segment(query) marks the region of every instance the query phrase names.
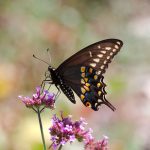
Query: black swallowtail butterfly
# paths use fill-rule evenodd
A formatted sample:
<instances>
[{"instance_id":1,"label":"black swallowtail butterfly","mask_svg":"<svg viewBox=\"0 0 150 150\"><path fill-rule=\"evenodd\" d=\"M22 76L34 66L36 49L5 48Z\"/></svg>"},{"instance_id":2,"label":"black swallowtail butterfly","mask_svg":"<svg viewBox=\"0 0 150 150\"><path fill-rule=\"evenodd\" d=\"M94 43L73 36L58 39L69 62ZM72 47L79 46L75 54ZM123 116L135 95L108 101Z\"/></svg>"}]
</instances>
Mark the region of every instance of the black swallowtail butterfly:
<instances>
[{"instance_id":1,"label":"black swallowtail butterfly","mask_svg":"<svg viewBox=\"0 0 150 150\"><path fill-rule=\"evenodd\" d=\"M107 101L105 97L106 93L105 89L106 85L103 81L104 78L103 73L104 75L106 69L113 58L120 50L123 44L124 43L120 40L116 39L105 39L107 40L100 41L84 48L66 60L56 69L55 69L50 66L49 65L48 70L50 74L46 76L45 80L42 82L48 82L51 84L55 84L56 88L57 86L58 91L62 90L63 92L68 98L72 103L76 103L73 91L78 95L83 103L86 107L90 107L94 110L97 111L99 105L104 104L114 111L116 109L115 108L112 104Z\"/></svg>"}]
</instances>

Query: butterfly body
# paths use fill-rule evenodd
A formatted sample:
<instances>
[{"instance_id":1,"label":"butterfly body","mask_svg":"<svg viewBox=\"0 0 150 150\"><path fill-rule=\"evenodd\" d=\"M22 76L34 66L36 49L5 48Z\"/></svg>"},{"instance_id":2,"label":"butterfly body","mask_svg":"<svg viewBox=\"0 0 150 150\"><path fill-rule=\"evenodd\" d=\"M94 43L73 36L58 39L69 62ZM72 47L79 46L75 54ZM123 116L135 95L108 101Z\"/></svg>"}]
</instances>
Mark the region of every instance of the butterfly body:
<instances>
[{"instance_id":1,"label":"butterfly body","mask_svg":"<svg viewBox=\"0 0 150 150\"><path fill-rule=\"evenodd\" d=\"M59 91L59 87L68 98L71 102L76 103L75 100L75 98L73 92L69 86L67 85L63 79L64 78L60 75L59 74L57 71L58 70L56 70L50 66L48 69L49 73L50 72L52 83L50 84L55 84L55 85L58 89Z\"/></svg>"},{"instance_id":2,"label":"butterfly body","mask_svg":"<svg viewBox=\"0 0 150 150\"><path fill-rule=\"evenodd\" d=\"M105 89L106 85L103 81L104 76L102 75L105 73L106 69L113 58L119 51L123 44L121 40L115 39L109 39L101 41L100 41L91 45L87 47L86 47L75 54L62 63L57 69L53 69L50 65L48 69L50 73L52 82L59 90L59 87L62 91L68 98L71 102L76 103L73 92L74 91L78 96L86 107L90 107L94 110L97 111L99 105L104 104L111 108L113 110L115 110L114 106L109 103L106 99L105 97L106 93Z\"/></svg>"}]
</instances>

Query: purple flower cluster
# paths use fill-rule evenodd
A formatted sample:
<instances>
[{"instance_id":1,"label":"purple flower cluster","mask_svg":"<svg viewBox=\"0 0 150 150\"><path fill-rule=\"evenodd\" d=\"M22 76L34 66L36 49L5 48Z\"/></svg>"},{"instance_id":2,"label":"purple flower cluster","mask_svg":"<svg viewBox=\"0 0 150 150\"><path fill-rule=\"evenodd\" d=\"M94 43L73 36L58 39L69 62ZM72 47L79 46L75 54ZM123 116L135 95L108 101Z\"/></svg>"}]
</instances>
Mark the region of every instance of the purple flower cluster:
<instances>
[{"instance_id":1,"label":"purple flower cluster","mask_svg":"<svg viewBox=\"0 0 150 150\"><path fill-rule=\"evenodd\" d=\"M86 139L85 142L85 150L108 150L108 146L107 148L108 142L108 137L106 136L104 136L102 140L95 141L94 137L93 139Z\"/></svg>"},{"instance_id":2,"label":"purple flower cluster","mask_svg":"<svg viewBox=\"0 0 150 150\"><path fill-rule=\"evenodd\" d=\"M42 106L47 107L51 109L55 108L54 107L55 99L55 95L53 93L49 93L48 90L43 90L45 91L41 94L40 92L41 90L41 87L36 87L36 92L37 93L33 94L32 98L28 97L18 96L27 107L32 108L35 106L35 107L39 107Z\"/></svg>"},{"instance_id":3,"label":"purple flower cluster","mask_svg":"<svg viewBox=\"0 0 150 150\"><path fill-rule=\"evenodd\" d=\"M68 142L72 143L73 141L77 140L80 142L84 141L85 145L85 149L88 150L107 150L107 144L108 139L106 138L103 139L103 140L96 142L95 141L91 134L92 133L92 129L85 130L85 125L87 125L87 124L83 118L79 118L81 119L78 121L73 122L71 119L71 116L64 118L62 114L61 115L61 119L57 118L56 115L53 116L52 121L52 127L49 129L50 131L52 143L53 148L56 149L60 146L63 145L64 145Z\"/></svg>"}]
</instances>

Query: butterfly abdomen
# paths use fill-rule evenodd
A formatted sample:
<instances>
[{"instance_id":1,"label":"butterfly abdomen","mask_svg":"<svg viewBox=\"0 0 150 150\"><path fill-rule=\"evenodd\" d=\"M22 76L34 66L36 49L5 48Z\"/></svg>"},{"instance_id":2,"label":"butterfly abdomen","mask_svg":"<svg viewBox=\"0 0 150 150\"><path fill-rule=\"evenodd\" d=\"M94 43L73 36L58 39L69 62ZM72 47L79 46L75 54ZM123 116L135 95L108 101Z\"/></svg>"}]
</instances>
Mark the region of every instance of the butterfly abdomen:
<instances>
[{"instance_id":1,"label":"butterfly abdomen","mask_svg":"<svg viewBox=\"0 0 150 150\"><path fill-rule=\"evenodd\" d=\"M59 85L62 91L68 98L72 103L76 103L74 95L72 90L71 87L70 87L62 80L60 80L60 84Z\"/></svg>"}]
</instances>

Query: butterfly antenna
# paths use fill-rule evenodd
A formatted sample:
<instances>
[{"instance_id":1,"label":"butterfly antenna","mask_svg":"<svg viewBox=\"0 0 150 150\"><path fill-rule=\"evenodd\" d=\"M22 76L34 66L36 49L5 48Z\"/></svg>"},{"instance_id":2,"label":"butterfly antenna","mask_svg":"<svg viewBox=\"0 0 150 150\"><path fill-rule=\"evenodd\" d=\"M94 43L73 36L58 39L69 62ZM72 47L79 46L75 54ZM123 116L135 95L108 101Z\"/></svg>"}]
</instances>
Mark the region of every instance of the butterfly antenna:
<instances>
[{"instance_id":1,"label":"butterfly antenna","mask_svg":"<svg viewBox=\"0 0 150 150\"><path fill-rule=\"evenodd\" d=\"M39 58L33 54L33 56L34 58L39 60L49 65L51 65L49 63Z\"/></svg>"},{"instance_id":2,"label":"butterfly antenna","mask_svg":"<svg viewBox=\"0 0 150 150\"><path fill-rule=\"evenodd\" d=\"M49 56L50 63L51 65L51 59L52 61L50 51L48 47L47 51Z\"/></svg>"}]
</instances>

